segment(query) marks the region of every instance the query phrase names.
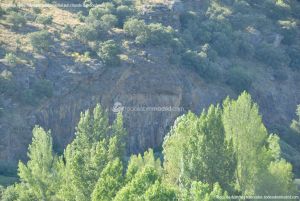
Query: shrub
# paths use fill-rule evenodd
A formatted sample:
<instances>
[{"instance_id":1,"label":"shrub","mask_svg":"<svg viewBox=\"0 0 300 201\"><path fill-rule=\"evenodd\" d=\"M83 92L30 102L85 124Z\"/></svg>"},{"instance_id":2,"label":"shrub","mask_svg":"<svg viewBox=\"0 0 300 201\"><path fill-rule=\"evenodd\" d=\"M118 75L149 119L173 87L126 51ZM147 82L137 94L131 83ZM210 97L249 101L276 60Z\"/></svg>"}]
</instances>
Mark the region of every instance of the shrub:
<instances>
[{"instance_id":1,"label":"shrub","mask_svg":"<svg viewBox=\"0 0 300 201\"><path fill-rule=\"evenodd\" d=\"M77 16L80 22L84 22L85 21L85 17L82 11L81 11L77 13Z\"/></svg>"},{"instance_id":2,"label":"shrub","mask_svg":"<svg viewBox=\"0 0 300 201\"><path fill-rule=\"evenodd\" d=\"M139 20L134 18L131 18L127 20L124 25L124 29L127 34L132 37L136 37L145 33L146 31L147 33L147 27L144 21L143 20Z\"/></svg>"},{"instance_id":3,"label":"shrub","mask_svg":"<svg viewBox=\"0 0 300 201\"><path fill-rule=\"evenodd\" d=\"M98 55L106 65L111 66L115 65L119 65L120 63L120 59L118 55L119 55L121 51L120 50L119 46L112 40L108 40L108 41L103 42L99 44L100 47L98 53L97 53Z\"/></svg>"},{"instance_id":4,"label":"shrub","mask_svg":"<svg viewBox=\"0 0 300 201\"><path fill-rule=\"evenodd\" d=\"M39 98L46 97L50 98L53 94L53 88L51 82L48 80L43 79L41 80L40 80L34 83L33 87L34 95L35 96Z\"/></svg>"},{"instance_id":5,"label":"shrub","mask_svg":"<svg viewBox=\"0 0 300 201\"><path fill-rule=\"evenodd\" d=\"M141 44L145 44L147 41L149 37L149 30L147 26L143 20L140 20L132 18L126 21L124 25L124 29L127 34L132 37L136 37L135 38L136 43Z\"/></svg>"},{"instance_id":6,"label":"shrub","mask_svg":"<svg viewBox=\"0 0 300 201\"><path fill-rule=\"evenodd\" d=\"M42 30L44 31L40 31L32 33L29 36L30 42L32 46L35 50L40 51L48 50L50 46L53 42L53 38L52 40L50 33L48 31Z\"/></svg>"},{"instance_id":7,"label":"shrub","mask_svg":"<svg viewBox=\"0 0 300 201\"><path fill-rule=\"evenodd\" d=\"M40 14L41 13L41 9L38 7L33 7L33 12L36 14Z\"/></svg>"},{"instance_id":8,"label":"shrub","mask_svg":"<svg viewBox=\"0 0 300 201\"><path fill-rule=\"evenodd\" d=\"M300 48L299 43L298 45L294 45L289 47L288 52L288 54L291 60L289 65L292 69L299 70L300 70Z\"/></svg>"},{"instance_id":9,"label":"shrub","mask_svg":"<svg viewBox=\"0 0 300 201\"><path fill-rule=\"evenodd\" d=\"M7 13L5 11L1 6L0 8L0 18Z\"/></svg>"},{"instance_id":10,"label":"shrub","mask_svg":"<svg viewBox=\"0 0 300 201\"><path fill-rule=\"evenodd\" d=\"M13 12L8 16L7 21L8 23L12 24L12 28L15 29L17 29L25 25L26 24L26 20L24 16L18 13L14 12Z\"/></svg>"},{"instance_id":11,"label":"shrub","mask_svg":"<svg viewBox=\"0 0 300 201\"><path fill-rule=\"evenodd\" d=\"M172 28L170 27L164 27L162 24L158 23L153 23L148 26L148 28L150 33L149 34L148 42L153 45L169 45L171 41L173 38L173 32L174 32Z\"/></svg>"},{"instance_id":12,"label":"shrub","mask_svg":"<svg viewBox=\"0 0 300 201\"><path fill-rule=\"evenodd\" d=\"M12 66L16 66L18 62L18 60L17 56L13 53L8 53L4 56L6 57L4 58L8 64Z\"/></svg>"},{"instance_id":13,"label":"shrub","mask_svg":"<svg viewBox=\"0 0 300 201\"><path fill-rule=\"evenodd\" d=\"M123 27L124 23L127 18L133 14L133 13L132 9L127 6L123 5L122 5L118 7L117 6L116 13L116 14L118 18L118 25L119 27Z\"/></svg>"},{"instance_id":14,"label":"shrub","mask_svg":"<svg viewBox=\"0 0 300 201\"><path fill-rule=\"evenodd\" d=\"M289 58L283 50L278 48L274 48L274 46L270 44L264 43L262 43L257 49L256 47L255 55L256 59L274 68L277 68L284 65L289 63Z\"/></svg>"},{"instance_id":15,"label":"shrub","mask_svg":"<svg viewBox=\"0 0 300 201\"><path fill-rule=\"evenodd\" d=\"M194 70L203 78L207 80L213 80L219 77L219 73L215 65L213 65L207 56L208 55L204 52L197 53L196 51L187 50L183 55L182 57L182 61L181 61L183 65Z\"/></svg>"},{"instance_id":16,"label":"shrub","mask_svg":"<svg viewBox=\"0 0 300 201\"><path fill-rule=\"evenodd\" d=\"M220 56L228 56L232 55L235 50L234 47L233 42L231 37L221 32L218 32L213 34L214 35L212 41L212 47L217 51Z\"/></svg>"},{"instance_id":17,"label":"shrub","mask_svg":"<svg viewBox=\"0 0 300 201\"><path fill-rule=\"evenodd\" d=\"M100 24L99 24L102 29L102 30L107 31L114 27L117 23L117 17L114 15L110 14L106 14L102 16L100 20Z\"/></svg>"},{"instance_id":18,"label":"shrub","mask_svg":"<svg viewBox=\"0 0 300 201\"><path fill-rule=\"evenodd\" d=\"M101 1L102 4L98 6L94 7L89 10L89 15L88 17L95 20L99 20L102 16L106 14L110 14L114 12L114 5L111 3L102 3Z\"/></svg>"},{"instance_id":19,"label":"shrub","mask_svg":"<svg viewBox=\"0 0 300 201\"><path fill-rule=\"evenodd\" d=\"M238 94L245 90L248 91L250 88L252 84L252 82L251 78L248 74L243 68L239 67L234 67L230 69L229 73L228 78L226 81L227 84Z\"/></svg>"},{"instance_id":20,"label":"shrub","mask_svg":"<svg viewBox=\"0 0 300 201\"><path fill-rule=\"evenodd\" d=\"M97 32L93 26L89 25L85 25L87 24L83 25L80 25L75 28L75 34L77 37L79 39L84 42L97 40L98 34L97 36Z\"/></svg>"},{"instance_id":21,"label":"shrub","mask_svg":"<svg viewBox=\"0 0 300 201\"><path fill-rule=\"evenodd\" d=\"M15 84L12 80L3 78L4 77L0 77L0 93L3 94L8 95L6 96L11 96L15 95L15 94L17 90L17 88Z\"/></svg>"},{"instance_id":22,"label":"shrub","mask_svg":"<svg viewBox=\"0 0 300 201\"><path fill-rule=\"evenodd\" d=\"M51 25L53 21L53 17L50 15L45 16L41 15L40 15L36 18L36 22L45 25L43 26Z\"/></svg>"}]
</instances>

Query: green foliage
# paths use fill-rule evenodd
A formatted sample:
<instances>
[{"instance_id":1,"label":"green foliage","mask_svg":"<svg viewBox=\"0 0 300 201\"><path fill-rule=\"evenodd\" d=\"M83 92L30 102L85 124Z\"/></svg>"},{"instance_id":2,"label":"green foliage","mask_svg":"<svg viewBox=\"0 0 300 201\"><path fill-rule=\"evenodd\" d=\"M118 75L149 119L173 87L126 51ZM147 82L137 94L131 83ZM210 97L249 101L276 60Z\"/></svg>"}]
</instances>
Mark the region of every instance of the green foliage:
<instances>
[{"instance_id":1,"label":"green foliage","mask_svg":"<svg viewBox=\"0 0 300 201\"><path fill-rule=\"evenodd\" d=\"M297 70L299 70L300 68L300 47L298 43L298 45L296 44L297 45L290 46L288 50L287 51L289 56L291 60L291 61L289 65L292 69Z\"/></svg>"},{"instance_id":2,"label":"green foliage","mask_svg":"<svg viewBox=\"0 0 300 201\"><path fill-rule=\"evenodd\" d=\"M93 41L99 40L107 34L107 32L117 25L118 20L116 16L112 14L113 10L113 4L109 3L105 3L91 9L90 9L88 17L84 17L85 24L77 26L75 29L75 34L80 40L84 42Z\"/></svg>"},{"instance_id":3,"label":"green foliage","mask_svg":"<svg viewBox=\"0 0 300 201\"><path fill-rule=\"evenodd\" d=\"M273 183L273 179L280 181L279 177L285 177L284 181L287 183L281 183L285 195L286 194L293 194L292 174L291 169L288 168L289 164L280 162L280 150L278 142L279 138L272 135L269 136L265 127L262 122L261 116L259 114L257 105L253 103L250 95L244 92L236 101L227 99L223 105L224 110L223 119L225 131L227 139L232 140L234 150L237 160L236 174L237 188L245 195L276 195L281 190L276 188L268 189L269 184ZM277 166L278 165L285 168L279 169L275 174L273 165ZM289 172L280 172L284 170Z\"/></svg>"},{"instance_id":4,"label":"green foliage","mask_svg":"<svg viewBox=\"0 0 300 201\"><path fill-rule=\"evenodd\" d=\"M256 49L255 56L258 60L275 69L285 65L289 63L289 58L286 54L282 49L275 48L273 45L265 43L263 43L257 48Z\"/></svg>"},{"instance_id":5,"label":"green foliage","mask_svg":"<svg viewBox=\"0 0 300 201\"><path fill-rule=\"evenodd\" d=\"M48 80L43 79L41 80L40 80L34 83L33 89L34 91L36 96L40 98L44 97L48 97L48 98L52 96L53 94L53 90L52 83Z\"/></svg>"},{"instance_id":6,"label":"green foliage","mask_svg":"<svg viewBox=\"0 0 300 201\"><path fill-rule=\"evenodd\" d=\"M22 27L26 24L26 20L24 16L21 14L16 12L12 12L7 18L7 22L11 24L12 24L12 28L14 29L18 29Z\"/></svg>"},{"instance_id":7,"label":"green foliage","mask_svg":"<svg viewBox=\"0 0 300 201\"><path fill-rule=\"evenodd\" d=\"M0 8L0 17L1 19L3 15L4 16L6 13L6 12L1 6Z\"/></svg>"},{"instance_id":8,"label":"green foliage","mask_svg":"<svg viewBox=\"0 0 300 201\"><path fill-rule=\"evenodd\" d=\"M212 188L210 185L200 182L193 182L189 191L188 194L184 200L189 201L196 201L200 200L207 201L216 201L222 199L227 201L230 200L225 198L228 196L226 190L224 193L223 191L218 183L215 183Z\"/></svg>"},{"instance_id":9,"label":"green foliage","mask_svg":"<svg viewBox=\"0 0 300 201\"><path fill-rule=\"evenodd\" d=\"M145 193L145 201L175 201L177 200L176 191L173 189L169 187L158 181L156 181Z\"/></svg>"},{"instance_id":10,"label":"green foliage","mask_svg":"<svg viewBox=\"0 0 300 201\"><path fill-rule=\"evenodd\" d=\"M136 174L134 178L125 186L118 192L114 200L115 201L129 201L142 200L143 197L147 190L158 180L160 176L159 175L155 169L150 167L146 167L146 168Z\"/></svg>"},{"instance_id":11,"label":"green foliage","mask_svg":"<svg viewBox=\"0 0 300 201\"><path fill-rule=\"evenodd\" d=\"M32 144L29 146L28 153L29 160L26 165L19 161L19 173L21 184L26 185L27 189L30 193L34 195L35 199L40 200L48 200L52 198L58 190L59 177L58 170L59 159L53 155L52 146L52 139L49 132L45 132L42 128L36 126L33 130Z\"/></svg>"},{"instance_id":12,"label":"green foliage","mask_svg":"<svg viewBox=\"0 0 300 201\"><path fill-rule=\"evenodd\" d=\"M98 20L104 15L108 14L112 14L114 11L114 5L112 3L108 2L104 3L100 2L98 3L103 3L99 5L90 9L89 12L89 17L95 19L93 20Z\"/></svg>"},{"instance_id":13,"label":"green foliage","mask_svg":"<svg viewBox=\"0 0 300 201\"><path fill-rule=\"evenodd\" d=\"M16 66L18 62L18 60L17 56L13 53L7 53L4 58L8 64L12 66Z\"/></svg>"},{"instance_id":14,"label":"green foliage","mask_svg":"<svg viewBox=\"0 0 300 201\"><path fill-rule=\"evenodd\" d=\"M155 158L152 149L142 155L132 155L127 163L124 156L126 132L123 127L122 115L118 114L116 119L110 126L107 113L98 104L92 111L88 110L82 114L76 130L75 139L67 147L62 157L57 157L53 152L51 134L36 126L33 130L33 138L28 150L29 161L25 164L20 161L19 168L20 183L8 187L1 193L1 200L7 201L20 200L37 200L112 201L169 201L173 200L194 201L214 201L222 199L227 200L228 192L232 195L295 195L296 191L293 181L292 166L281 158L279 139L276 135L268 135L259 115L257 106L252 102L250 95L244 93L236 100L226 99L222 108L212 106L198 117L191 112L177 119L174 126L166 138L163 146L164 162L163 168L159 159Z\"/></svg>"},{"instance_id":15,"label":"green foliage","mask_svg":"<svg viewBox=\"0 0 300 201\"><path fill-rule=\"evenodd\" d=\"M32 8L34 13L36 14L40 14L41 13L41 9L38 7L34 7Z\"/></svg>"},{"instance_id":16,"label":"green foliage","mask_svg":"<svg viewBox=\"0 0 300 201\"><path fill-rule=\"evenodd\" d=\"M80 201L89 200L93 194L95 200L100 196L95 190L94 192L95 187L99 190L103 191L103 182L107 180L112 182L111 185L118 185L109 177L113 175L108 171L121 171L119 165L118 161L112 162L118 158L123 159L124 138L126 134L125 130L123 129L122 116L119 114L113 125L109 125L107 112L102 109L100 105L97 105L93 111L87 111L81 114L80 120L76 129L76 136L72 143L67 146L64 155L65 163L63 167L63 179L61 189L58 194L61 200L76 200ZM102 173L103 178L99 179ZM108 165L111 161L112 163Z\"/></svg>"},{"instance_id":17,"label":"green foliage","mask_svg":"<svg viewBox=\"0 0 300 201\"><path fill-rule=\"evenodd\" d=\"M45 25L43 26L51 25L53 21L53 17L50 15L45 15L47 16L41 15L40 15L36 18L36 22Z\"/></svg>"},{"instance_id":18,"label":"green foliage","mask_svg":"<svg viewBox=\"0 0 300 201\"><path fill-rule=\"evenodd\" d=\"M118 55L121 53L120 47L112 40L108 40L108 41L103 42L99 44L100 47L98 52L97 53L98 55L106 65L111 66L115 66L120 65L120 59Z\"/></svg>"},{"instance_id":19,"label":"green foliage","mask_svg":"<svg viewBox=\"0 0 300 201\"><path fill-rule=\"evenodd\" d=\"M300 105L298 105L297 108L296 115L297 113L298 120L293 120L291 126L291 128L295 131L300 134Z\"/></svg>"},{"instance_id":20,"label":"green foliage","mask_svg":"<svg viewBox=\"0 0 300 201\"><path fill-rule=\"evenodd\" d=\"M53 40L49 32L47 31L37 31L39 32L34 32L30 34L29 35L30 42L32 46L36 51L41 52L48 50L51 45L53 44Z\"/></svg>"},{"instance_id":21,"label":"green foliage","mask_svg":"<svg viewBox=\"0 0 300 201\"><path fill-rule=\"evenodd\" d=\"M233 54L235 50L233 45L232 38L224 33L222 32L217 32L213 34L212 47L217 51L220 56L229 56Z\"/></svg>"},{"instance_id":22,"label":"green foliage","mask_svg":"<svg viewBox=\"0 0 300 201\"><path fill-rule=\"evenodd\" d=\"M84 42L92 41L97 40L98 35L96 31L92 26L84 24L85 25L82 25L76 26L75 30L73 31L75 31L75 35L76 35L78 39Z\"/></svg>"},{"instance_id":23,"label":"green foliage","mask_svg":"<svg viewBox=\"0 0 300 201\"><path fill-rule=\"evenodd\" d=\"M246 69L239 67L234 67L229 70L229 72L228 77L226 81L227 84L238 94L246 90L247 91L249 90L252 84L251 76L250 76L246 70Z\"/></svg>"},{"instance_id":24,"label":"green foliage","mask_svg":"<svg viewBox=\"0 0 300 201\"><path fill-rule=\"evenodd\" d=\"M133 10L129 7L125 5L120 5L122 6L118 6L116 10L116 15L118 18L118 25L119 27L123 27L124 23L128 17L129 17L133 14Z\"/></svg>"},{"instance_id":25,"label":"green foliage","mask_svg":"<svg viewBox=\"0 0 300 201\"><path fill-rule=\"evenodd\" d=\"M132 37L136 39L134 40L138 43L144 44L147 40L148 36L148 31L147 26L143 20L139 20L134 18L131 18L127 20L124 25L124 30L126 33L127 34Z\"/></svg>"},{"instance_id":26,"label":"green foliage","mask_svg":"<svg viewBox=\"0 0 300 201\"><path fill-rule=\"evenodd\" d=\"M170 27L164 27L162 24L158 23L152 23L148 25L149 33L149 37L148 42L152 45L160 45L162 44L166 46L170 43L173 38L173 32L174 32L172 28Z\"/></svg>"},{"instance_id":27,"label":"green foliage","mask_svg":"<svg viewBox=\"0 0 300 201\"><path fill-rule=\"evenodd\" d=\"M110 14L107 14L103 15L100 19L100 26L104 31L108 31L112 28L117 24L117 17L114 15Z\"/></svg>"},{"instance_id":28,"label":"green foliage","mask_svg":"<svg viewBox=\"0 0 300 201\"><path fill-rule=\"evenodd\" d=\"M216 182L219 182L223 188L230 190L233 182L235 168L235 159L232 150L231 144L225 141L225 137L224 128L222 123L221 108L211 106L206 113L204 110L199 118L190 112L176 121L175 125L170 132L164 142L164 166L166 173L166 177L171 184L180 184L185 186L190 184L194 181L202 181L212 185ZM176 149L177 153L175 157L173 153Z\"/></svg>"},{"instance_id":29,"label":"green foliage","mask_svg":"<svg viewBox=\"0 0 300 201\"><path fill-rule=\"evenodd\" d=\"M92 197L92 201L100 201L98 200L105 201L111 201L116 195L116 194L122 186L124 181L123 174L123 167L121 162L118 158L112 162L108 163L108 164L102 172L93 192Z\"/></svg>"},{"instance_id":30,"label":"green foliage","mask_svg":"<svg viewBox=\"0 0 300 201\"><path fill-rule=\"evenodd\" d=\"M208 56L214 57L215 52L208 47L206 47L200 52L199 52L188 50L182 55L181 59L181 63L185 66L189 68L193 69L203 78L207 80L213 80L219 77L219 73L217 69L211 61L210 57Z\"/></svg>"}]
</instances>

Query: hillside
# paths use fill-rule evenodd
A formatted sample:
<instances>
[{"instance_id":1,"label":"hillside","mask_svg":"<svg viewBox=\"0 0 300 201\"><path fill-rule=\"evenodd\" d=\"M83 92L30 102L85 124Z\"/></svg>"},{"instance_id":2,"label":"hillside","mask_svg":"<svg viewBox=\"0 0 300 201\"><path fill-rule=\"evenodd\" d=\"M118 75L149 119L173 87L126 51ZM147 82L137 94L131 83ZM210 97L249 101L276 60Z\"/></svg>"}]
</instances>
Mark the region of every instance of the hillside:
<instances>
[{"instance_id":1,"label":"hillside","mask_svg":"<svg viewBox=\"0 0 300 201\"><path fill-rule=\"evenodd\" d=\"M259 106L263 121L269 130L278 134L281 138L284 157L294 165L294 172L298 174L300 167L300 137L289 128L296 115L296 107L300 102L300 34L299 30L300 8L300 1L288 0L204 0L158 1L143 0L131 1L122 0L108 1L85 1L86 7L62 6L62 2L67 5L70 1L53 1L51 6L33 8L30 4L46 3L41 1L19 0L13 5L8 1L1 1L0 18L0 136L0 172L5 174L15 167L19 159L26 160L26 149L31 141L33 125L39 125L47 130L51 129L54 140L54 150L59 154L72 141L81 112L99 103L109 111L110 122L117 116L112 110L117 102L126 108L123 113L124 125L127 131L127 153L140 153L151 147L159 153L164 138L178 116L189 111L199 114L211 104L220 103L228 96L235 98L245 89ZM133 107L173 107L181 110L167 111L125 111ZM75 0L70 3L84 3Z\"/></svg>"}]
</instances>

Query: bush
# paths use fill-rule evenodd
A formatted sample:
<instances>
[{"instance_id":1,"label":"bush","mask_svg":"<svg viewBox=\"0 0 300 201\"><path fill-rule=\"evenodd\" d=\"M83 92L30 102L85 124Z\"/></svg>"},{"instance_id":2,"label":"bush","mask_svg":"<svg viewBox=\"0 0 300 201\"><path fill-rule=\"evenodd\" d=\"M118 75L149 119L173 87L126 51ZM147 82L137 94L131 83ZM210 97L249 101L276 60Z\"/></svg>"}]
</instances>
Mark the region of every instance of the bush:
<instances>
[{"instance_id":1,"label":"bush","mask_svg":"<svg viewBox=\"0 0 300 201\"><path fill-rule=\"evenodd\" d=\"M133 14L133 13L132 9L127 6L123 5L122 5L118 7L117 6L116 13L116 14L118 18L118 25L119 27L123 27L124 23L127 18Z\"/></svg>"},{"instance_id":2,"label":"bush","mask_svg":"<svg viewBox=\"0 0 300 201\"><path fill-rule=\"evenodd\" d=\"M214 35L212 41L212 47L217 51L220 56L228 56L232 55L235 51L235 50L232 39L231 37L221 32L218 32L213 34Z\"/></svg>"},{"instance_id":3,"label":"bush","mask_svg":"<svg viewBox=\"0 0 300 201\"><path fill-rule=\"evenodd\" d=\"M1 19L3 15L4 16L6 14L5 10L1 7L0 8L0 17Z\"/></svg>"},{"instance_id":4,"label":"bush","mask_svg":"<svg viewBox=\"0 0 300 201\"><path fill-rule=\"evenodd\" d=\"M263 43L258 47L256 48L255 55L256 59L272 67L273 68L278 68L289 63L289 58L283 50L278 48L274 48L274 46L270 44L264 43Z\"/></svg>"},{"instance_id":5,"label":"bush","mask_svg":"<svg viewBox=\"0 0 300 201\"><path fill-rule=\"evenodd\" d=\"M18 60L17 56L13 53L8 53L4 56L6 57L4 58L8 64L12 66L16 66L18 62Z\"/></svg>"},{"instance_id":6,"label":"bush","mask_svg":"<svg viewBox=\"0 0 300 201\"><path fill-rule=\"evenodd\" d=\"M300 70L300 48L299 43L298 45L294 45L289 47L288 52L288 54L291 60L289 65L292 69L299 70Z\"/></svg>"},{"instance_id":7,"label":"bush","mask_svg":"<svg viewBox=\"0 0 300 201\"><path fill-rule=\"evenodd\" d=\"M45 31L40 31L32 33L29 36L30 42L32 46L35 50L40 51L48 50L50 46L53 42L53 40L49 32L44 30Z\"/></svg>"},{"instance_id":8,"label":"bush","mask_svg":"<svg viewBox=\"0 0 300 201\"><path fill-rule=\"evenodd\" d=\"M13 12L8 16L7 21L8 23L12 24L12 28L15 29L17 29L24 26L26 24L26 20L24 16L18 13L14 12Z\"/></svg>"},{"instance_id":9,"label":"bush","mask_svg":"<svg viewBox=\"0 0 300 201\"><path fill-rule=\"evenodd\" d=\"M114 27L117 23L117 17L114 15L110 14L106 14L102 16L100 20L100 24L99 24L102 29L102 30L107 31Z\"/></svg>"},{"instance_id":10,"label":"bush","mask_svg":"<svg viewBox=\"0 0 300 201\"><path fill-rule=\"evenodd\" d=\"M51 25L53 21L53 17L50 15L45 16L41 15L40 15L36 18L36 22L45 25L43 26Z\"/></svg>"},{"instance_id":11,"label":"bush","mask_svg":"<svg viewBox=\"0 0 300 201\"><path fill-rule=\"evenodd\" d=\"M169 45L171 41L173 38L173 32L174 32L172 28L170 27L164 27L162 24L158 23L153 23L155 24L150 24L148 27L149 31L149 35L148 42L153 45Z\"/></svg>"},{"instance_id":12,"label":"bush","mask_svg":"<svg viewBox=\"0 0 300 201\"><path fill-rule=\"evenodd\" d=\"M132 37L136 37L140 35L145 34L146 31L147 33L147 26L143 20L139 20L134 18L131 18L127 20L124 25L124 30L128 35Z\"/></svg>"},{"instance_id":13,"label":"bush","mask_svg":"<svg viewBox=\"0 0 300 201\"><path fill-rule=\"evenodd\" d=\"M213 80L219 77L219 73L215 65L211 62L207 56L207 53L203 52L198 53L194 51L188 50L183 54L181 61L183 65L194 70L203 78L207 80Z\"/></svg>"},{"instance_id":14,"label":"bush","mask_svg":"<svg viewBox=\"0 0 300 201\"><path fill-rule=\"evenodd\" d=\"M89 11L89 15L88 17L95 20L100 20L100 18L104 15L113 13L114 9L114 5L111 3L104 3L100 5L92 8Z\"/></svg>"},{"instance_id":15,"label":"bush","mask_svg":"<svg viewBox=\"0 0 300 201\"><path fill-rule=\"evenodd\" d=\"M82 11L81 11L77 13L77 18L78 18L80 22L84 22L85 21L85 17Z\"/></svg>"},{"instance_id":16,"label":"bush","mask_svg":"<svg viewBox=\"0 0 300 201\"><path fill-rule=\"evenodd\" d=\"M51 82L48 80L43 79L41 80L40 80L34 83L33 87L34 95L39 98L48 97L48 98L52 96L53 94L53 88Z\"/></svg>"},{"instance_id":17,"label":"bush","mask_svg":"<svg viewBox=\"0 0 300 201\"><path fill-rule=\"evenodd\" d=\"M120 64L120 59L118 55L119 55L121 51L120 50L119 46L112 40L108 40L108 41L103 42L99 44L100 47L98 53L97 53L98 55L106 65L111 66L115 65L115 66Z\"/></svg>"},{"instance_id":18,"label":"bush","mask_svg":"<svg viewBox=\"0 0 300 201\"><path fill-rule=\"evenodd\" d=\"M84 42L90 41L94 41L97 40L98 36L97 32L93 26L92 25L88 25L84 24L86 25L80 25L75 28L75 34L78 39Z\"/></svg>"},{"instance_id":19,"label":"bush","mask_svg":"<svg viewBox=\"0 0 300 201\"><path fill-rule=\"evenodd\" d=\"M0 93L3 94L7 95L8 96L14 96L16 94L17 88L15 84L12 80L5 79L1 77L0 78Z\"/></svg>"},{"instance_id":20,"label":"bush","mask_svg":"<svg viewBox=\"0 0 300 201\"><path fill-rule=\"evenodd\" d=\"M36 14L40 14L41 13L41 9L38 7L33 7L33 12Z\"/></svg>"},{"instance_id":21,"label":"bush","mask_svg":"<svg viewBox=\"0 0 300 201\"><path fill-rule=\"evenodd\" d=\"M239 67L233 67L235 68L231 68L229 72L228 78L226 81L227 84L238 94L239 94L245 90L248 91L250 88L252 84L252 82L251 78L248 74L243 68Z\"/></svg>"}]
</instances>

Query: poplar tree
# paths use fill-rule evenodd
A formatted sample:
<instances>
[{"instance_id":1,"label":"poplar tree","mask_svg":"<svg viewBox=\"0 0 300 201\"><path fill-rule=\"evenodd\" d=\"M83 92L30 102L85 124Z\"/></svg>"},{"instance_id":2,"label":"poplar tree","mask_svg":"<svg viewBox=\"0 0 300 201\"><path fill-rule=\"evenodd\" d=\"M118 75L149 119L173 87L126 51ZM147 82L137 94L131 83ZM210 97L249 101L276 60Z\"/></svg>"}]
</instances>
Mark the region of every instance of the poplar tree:
<instances>
[{"instance_id":1,"label":"poplar tree","mask_svg":"<svg viewBox=\"0 0 300 201\"><path fill-rule=\"evenodd\" d=\"M43 128L36 126L33 130L32 142L29 146L28 151L28 160L27 165L20 161L19 163L18 174L21 181L21 185L24 184L24 187L18 186L24 191L29 191L36 199L41 200L47 200L54 199L55 195L58 190L60 181L58 180L60 179L58 171L59 164L59 160L53 153L52 146L52 138L50 132L45 132ZM18 191L21 193L25 193Z\"/></svg>"},{"instance_id":2,"label":"poplar tree","mask_svg":"<svg viewBox=\"0 0 300 201\"><path fill-rule=\"evenodd\" d=\"M191 113L179 118L171 132L165 140L164 145L164 165L166 173L166 177L169 182L173 182L180 186L189 186L194 181L200 181L208 184L212 187L214 183L219 182L223 188L231 190L234 182L235 160L232 148L232 143L226 143L224 129L222 121L222 110L218 107L211 106L206 113L205 111L198 117Z\"/></svg>"}]
</instances>

